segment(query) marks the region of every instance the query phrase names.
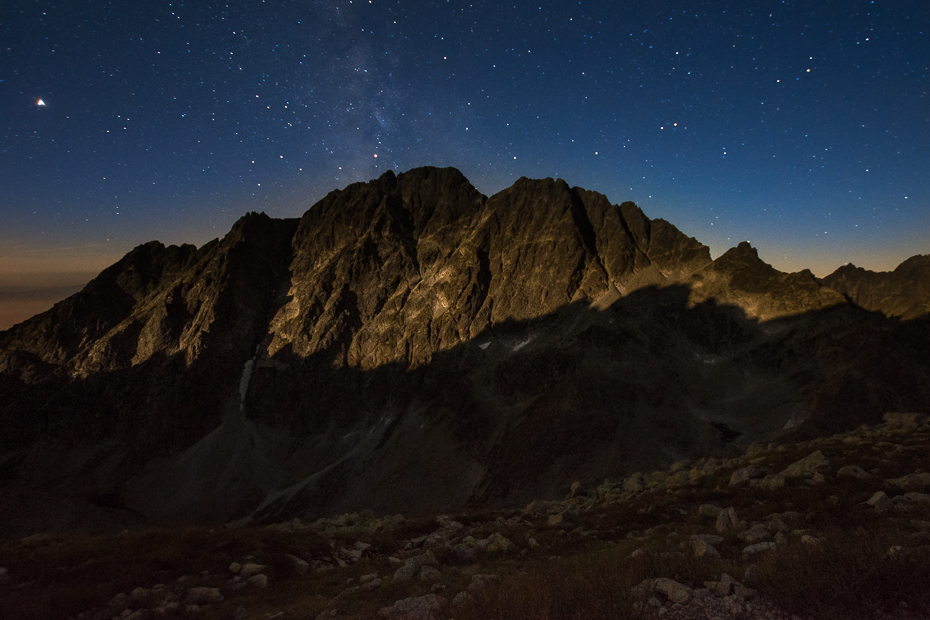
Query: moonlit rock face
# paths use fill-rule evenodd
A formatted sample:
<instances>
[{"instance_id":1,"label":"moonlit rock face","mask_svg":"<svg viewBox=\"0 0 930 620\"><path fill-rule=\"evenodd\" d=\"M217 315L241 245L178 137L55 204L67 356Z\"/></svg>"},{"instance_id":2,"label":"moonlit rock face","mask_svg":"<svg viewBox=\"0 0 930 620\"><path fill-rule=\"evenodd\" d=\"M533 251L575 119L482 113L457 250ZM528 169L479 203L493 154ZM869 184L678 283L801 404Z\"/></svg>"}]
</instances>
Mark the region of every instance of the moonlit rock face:
<instances>
[{"instance_id":1,"label":"moonlit rock face","mask_svg":"<svg viewBox=\"0 0 930 620\"><path fill-rule=\"evenodd\" d=\"M525 505L531 499L564 495L564 484L581 473L588 481L668 468L673 461L723 453L729 442L765 442L778 437L790 419L807 435L880 417L886 393L899 393L901 411L930 410L929 379L930 330L859 307L808 273L785 274L765 263L747 243L712 260L708 248L664 220L648 218L634 203L612 204L605 196L553 179L524 179L488 198L455 169L421 168L336 190L308 209L299 222L249 213L223 239L198 247L148 243L133 250L70 299L0 335L0 421L0 451L32 451L56 477L31 483L103 492L118 488L126 506L155 522L310 518L369 509L382 514L455 512L465 506ZM45 456L49 444L76 451L73 457ZM88 464L62 478L60 462Z\"/></svg>"}]
</instances>

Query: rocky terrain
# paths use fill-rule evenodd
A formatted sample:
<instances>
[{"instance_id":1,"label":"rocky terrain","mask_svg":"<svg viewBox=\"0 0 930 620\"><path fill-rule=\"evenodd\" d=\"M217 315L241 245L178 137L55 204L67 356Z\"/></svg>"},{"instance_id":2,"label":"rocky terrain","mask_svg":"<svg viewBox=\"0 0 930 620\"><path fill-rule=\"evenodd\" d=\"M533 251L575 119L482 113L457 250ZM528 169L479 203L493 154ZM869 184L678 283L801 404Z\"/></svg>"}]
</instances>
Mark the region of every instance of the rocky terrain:
<instances>
[{"instance_id":1,"label":"rocky terrain","mask_svg":"<svg viewBox=\"0 0 930 620\"><path fill-rule=\"evenodd\" d=\"M532 502L521 508L410 519L365 511L306 522L298 519L271 525L234 528L133 529L114 536L42 534L0 544L0 600L5 618L143 619L180 617L209 619L378 618L405 620L570 618L771 619L874 618L917 619L930 615L926 576L930 567L930 474L926 471L930 424L924 414L886 414L884 423L810 441L752 446L742 455L727 459L706 458L675 463L671 468L587 486L575 482L564 499Z\"/></svg>"},{"instance_id":2,"label":"rocky terrain","mask_svg":"<svg viewBox=\"0 0 930 620\"><path fill-rule=\"evenodd\" d=\"M930 410L930 319L926 287L905 285L926 272L926 257L914 257L890 274L867 274L847 267L820 281L809 272L783 274L761 260L746 242L712 260L708 248L663 220L648 218L634 203L612 204L605 196L551 179L523 179L492 197L483 196L455 169L420 168L334 191L295 221L249 213L223 238L199 248L146 243L100 274L84 290L0 336L0 537L79 529L99 532L141 524L268 523L368 510L417 516L513 506L561 496L575 480L590 488L605 478L663 469L685 459L735 457L755 442L808 440L880 422L884 412Z\"/></svg>"}]
</instances>

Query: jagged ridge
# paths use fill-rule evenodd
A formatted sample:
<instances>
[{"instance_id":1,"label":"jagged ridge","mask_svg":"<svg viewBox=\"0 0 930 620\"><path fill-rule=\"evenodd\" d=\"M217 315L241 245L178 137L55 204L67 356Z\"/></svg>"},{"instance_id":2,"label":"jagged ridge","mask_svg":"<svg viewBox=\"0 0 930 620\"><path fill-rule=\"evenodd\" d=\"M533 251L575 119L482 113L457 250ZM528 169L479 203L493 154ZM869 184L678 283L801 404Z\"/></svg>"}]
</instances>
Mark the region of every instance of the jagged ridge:
<instances>
[{"instance_id":1,"label":"jagged ridge","mask_svg":"<svg viewBox=\"0 0 930 620\"><path fill-rule=\"evenodd\" d=\"M681 458L727 451L728 444L773 439L787 428L812 435L877 420L886 410L928 408L927 318L901 323L863 309L807 272L784 275L763 262L747 243L712 261L708 249L663 220L649 220L632 202L614 206L604 196L551 179L523 179L488 199L455 169L422 168L334 191L293 222L252 214L240 220L226 237L201 248L141 245L72 298L0 335L0 418L8 432L0 442L8 480L92 500L102 495L159 521L310 516L363 508L412 512L448 510L468 504L506 504L557 494L568 481L661 467Z\"/></svg>"}]
</instances>

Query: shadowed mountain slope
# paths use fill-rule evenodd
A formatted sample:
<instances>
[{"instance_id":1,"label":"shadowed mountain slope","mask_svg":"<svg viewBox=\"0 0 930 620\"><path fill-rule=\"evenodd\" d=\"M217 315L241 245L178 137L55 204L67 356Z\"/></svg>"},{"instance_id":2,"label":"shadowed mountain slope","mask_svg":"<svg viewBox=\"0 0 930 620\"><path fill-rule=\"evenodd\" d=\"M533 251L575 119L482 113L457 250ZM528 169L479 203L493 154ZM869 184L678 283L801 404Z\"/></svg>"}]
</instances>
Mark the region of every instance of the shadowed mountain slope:
<instances>
[{"instance_id":1,"label":"shadowed mountain slope","mask_svg":"<svg viewBox=\"0 0 930 620\"><path fill-rule=\"evenodd\" d=\"M863 269L850 264L845 265L823 279L823 284L845 295L854 303L864 308L907 319L930 314L930 255L919 255L907 259L891 272L875 272Z\"/></svg>"},{"instance_id":2,"label":"shadowed mountain slope","mask_svg":"<svg viewBox=\"0 0 930 620\"><path fill-rule=\"evenodd\" d=\"M930 409L927 317L904 322L864 308L805 272L784 275L762 261L747 243L712 261L708 249L663 220L650 220L633 203L611 204L604 196L556 181L523 179L488 199L454 169L422 168L333 191L294 222L250 213L223 238L201 247L141 245L69 299L0 335L0 456L0 483L88 506L64 525L92 523L102 509L159 522L312 517L350 510L437 512L473 505L507 505L562 493L567 484L659 468L686 457L715 454L789 433L816 434L878 421L885 411Z\"/></svg>"}]
</instances>

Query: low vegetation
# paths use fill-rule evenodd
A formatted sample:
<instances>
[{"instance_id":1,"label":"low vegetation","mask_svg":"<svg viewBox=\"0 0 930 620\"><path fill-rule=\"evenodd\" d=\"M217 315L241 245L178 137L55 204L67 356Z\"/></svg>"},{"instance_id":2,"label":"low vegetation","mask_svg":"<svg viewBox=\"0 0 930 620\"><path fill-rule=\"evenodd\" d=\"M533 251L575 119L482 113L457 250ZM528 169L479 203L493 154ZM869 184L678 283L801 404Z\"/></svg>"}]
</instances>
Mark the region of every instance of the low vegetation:
<instances>
[{"instance_id":1,"label":"low vegetation","mask_svg":"<svg viewBox=\"0 0 930 620\"><path fill-rule=\"evenodd\" d=\"M295 522L232 529L225 526L127 531L112 535L42 534L0 544L0 615L9 619L194 617L206 619L253 618L435 618L476 619L679 618L733 617L746 618L918 618L930 616L930 473L926 473L930 426L923 416L889 415L885 424L818 440L780 445L752 446L741 458L675 464L669 471L638 474L586 490L576 483L563 501L536 501L523 509L439 517L423 520L360 513L307 523Z\"/></svg>"}]
</instances>

